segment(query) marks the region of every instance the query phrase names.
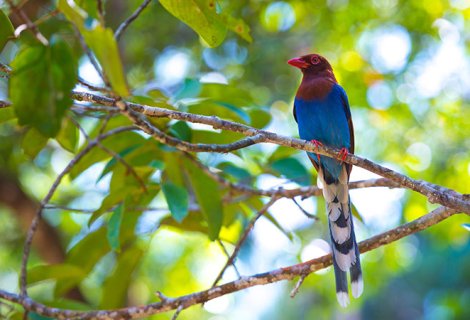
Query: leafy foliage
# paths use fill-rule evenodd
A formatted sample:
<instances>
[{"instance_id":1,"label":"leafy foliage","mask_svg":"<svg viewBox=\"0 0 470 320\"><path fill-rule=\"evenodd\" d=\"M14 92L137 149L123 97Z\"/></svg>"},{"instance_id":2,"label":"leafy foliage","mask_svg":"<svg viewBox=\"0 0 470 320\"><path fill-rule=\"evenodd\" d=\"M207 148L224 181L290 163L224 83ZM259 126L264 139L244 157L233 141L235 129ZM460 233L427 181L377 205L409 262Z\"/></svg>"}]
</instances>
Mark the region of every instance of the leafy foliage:
<instances>
[{"instance_id":1,"label":"leafy foliage","mask_svg":"<svg viewBox=\"0 0 470 320\"><path fill-rule=\"evenodd\" d=\"M57 38L49 48L41 45L24 46L12 62L13 71L10 81L10 96L20 124L33 126L43 135L47 137L54 137L59 131L66 111L72 103L69 93L74 86L77 72L76 62L67 44ZM30 93L25 95L25 90Z\"/></svg>"}]
</instances>

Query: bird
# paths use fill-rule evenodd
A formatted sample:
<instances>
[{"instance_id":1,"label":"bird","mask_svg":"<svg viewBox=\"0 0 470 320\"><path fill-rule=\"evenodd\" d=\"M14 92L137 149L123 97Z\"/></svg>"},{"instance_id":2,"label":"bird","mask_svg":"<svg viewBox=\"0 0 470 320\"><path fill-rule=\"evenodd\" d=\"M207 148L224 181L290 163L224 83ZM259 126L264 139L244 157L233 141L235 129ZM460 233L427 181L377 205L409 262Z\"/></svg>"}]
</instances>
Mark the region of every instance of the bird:
<instances>
[{"instance_id":1,"label":"bird","mask_svg":"<svg viewBox=\"0 0 470 320\"><path fill-rule=\"evenodd\" d=\"M348 154L354 154L354 132L349 103L346 92L337 82L330 63L321 55L313 53L288 60L288 64L300 69L302 73L302 81L295 95L293 114L297 123L300 138L311 141L316 147L324 145L340 149L339 153L341 160L310 152L306 152L318 174L318 178L321 182L323 194L326 204L336 286L336 294L338 302L343 308L349 304L349 297L347 273L349 271L351 279L351 289L353 297L357 298L361 296L364 287L359 252L355 235L348 186L352 165L344 162Z\"/></svg>"}]
</instances>

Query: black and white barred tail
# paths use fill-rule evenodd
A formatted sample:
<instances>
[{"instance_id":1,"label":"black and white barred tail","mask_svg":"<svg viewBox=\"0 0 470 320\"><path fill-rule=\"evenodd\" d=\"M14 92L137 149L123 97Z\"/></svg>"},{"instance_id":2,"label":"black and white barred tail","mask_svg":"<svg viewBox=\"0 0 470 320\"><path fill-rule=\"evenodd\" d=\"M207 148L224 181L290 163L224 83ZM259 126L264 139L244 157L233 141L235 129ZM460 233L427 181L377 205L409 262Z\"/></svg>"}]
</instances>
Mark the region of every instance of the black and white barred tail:
<instances>
[{"instance_id":1,"label":"black and white barred tail","mask_svg":"<svg viewBox=\"0 0 470 320\"><path fill-rule=\"evenodd\" d=\"M344 164L339 178L335 178L330 175L324 170L319 170L319 177L323 185L323 193L327 206L327 210L333 257L333 261L336 283L337 300L342 307L346 307L349 303L347 272L350 271L352 294L356 299L363 293L363 283L359 252L356 241L355 236L348 189L348 173Z\"/></svg>"}]
</instances>

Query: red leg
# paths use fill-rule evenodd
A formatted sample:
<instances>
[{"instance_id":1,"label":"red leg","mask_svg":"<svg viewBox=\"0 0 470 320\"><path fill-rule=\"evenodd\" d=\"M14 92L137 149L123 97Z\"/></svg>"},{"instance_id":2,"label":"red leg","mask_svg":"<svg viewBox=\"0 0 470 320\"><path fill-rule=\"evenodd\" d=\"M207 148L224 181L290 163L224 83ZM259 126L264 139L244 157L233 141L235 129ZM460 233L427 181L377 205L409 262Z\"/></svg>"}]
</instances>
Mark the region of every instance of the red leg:
<instances>
[{"instance_id":1,"label":"red leg","mask_svg":"<svg viewBox=\"0 0 470 320\"><path fill-rule=\"evenodd\" d=\"M311 143L313 143L317 149L319 146L323 146L323 145L320 141L316 140L311 140ZM319 163L320 163L320 156L321 155L317 154L317 158Z\"/></svg>"},{"instance_id":2,"label":"red leg","mask_svg":"<svg viewBox=\"0 0 470 320\"><path fill-rule=\"evenodd\" d=\"M349 150L347 148L343 148L339 151L339 155L341 156L342 161L344 161L349 153Z\"/></svg>"}]
</instances>

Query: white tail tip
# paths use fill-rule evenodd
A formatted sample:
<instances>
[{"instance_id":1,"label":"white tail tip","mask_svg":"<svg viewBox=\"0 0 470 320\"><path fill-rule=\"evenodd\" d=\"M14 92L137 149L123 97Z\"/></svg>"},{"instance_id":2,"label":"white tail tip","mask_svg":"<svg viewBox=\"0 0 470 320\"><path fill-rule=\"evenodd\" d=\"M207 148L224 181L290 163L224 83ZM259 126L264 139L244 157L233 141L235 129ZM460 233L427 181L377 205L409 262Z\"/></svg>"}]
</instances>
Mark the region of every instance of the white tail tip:
<instances>
[{"instance_id":1,"label":"white tail tip","mask_svg":"<svg viewBox=\"0 0 470 320\"><path fill-rule=\"evenodd\" d=\"M348 306L349 304L349 297L347 292L343 292L341 291L336 293L337 295L337 299L340 306L344 308Z\"/></svg>"},{"instance_id":2,"label":"white tail tip","mask_svg":"<svg viewBox=\"0 0 470 320\"><path fill-rule=\"evenodd\" d=\"M351 284L352 290L352 294L354 298L357 298L361 296L363 292L364 286L362 276L361 276L356 280L358 281L353 281Z\"/></svg>"}]
</instances>

